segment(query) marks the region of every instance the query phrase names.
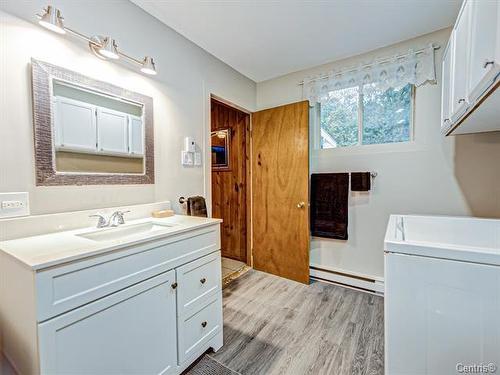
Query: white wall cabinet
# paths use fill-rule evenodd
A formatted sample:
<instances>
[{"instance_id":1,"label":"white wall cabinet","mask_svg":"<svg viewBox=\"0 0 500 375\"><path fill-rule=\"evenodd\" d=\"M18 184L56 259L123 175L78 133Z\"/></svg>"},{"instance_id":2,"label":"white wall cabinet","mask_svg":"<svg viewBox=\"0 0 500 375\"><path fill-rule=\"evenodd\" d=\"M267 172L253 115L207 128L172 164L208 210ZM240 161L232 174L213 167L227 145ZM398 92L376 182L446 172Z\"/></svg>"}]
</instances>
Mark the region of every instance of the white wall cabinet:
<instances>
[{"instance_id":1,"label":"white wall cabinet","mask_svg":"<svg viewBox=\"0 0 500 375\"><path fill-rule=\"evenodd\" d=\"M500 62L498 54L500 40L498 28L500 6L498 1L477 1L472 4L471 15L470 53L469 72L469 85L471 89L469 92L469 101L473 102L477 100L491 84L500 70Z\"/></svg>"},{"instance_id":2,"label":"white wall cabinet","mask_svg":"<svg viewBox=\"0 0 500 375\"><path fill-rule=\"evenodd\" d=\"M131 154L136 155L144 155L144 130L142 118L135 116L129 116L129 149Z\"/></svg>"},{"instance_id":3,"label":"white wall cabinet","mask_svg":"<svg viewBox=\"0 0 500 375\"><path fill-rule=\"evenodd\" d=\"M451 121L455 122L460 119L467 109L469 104L467 100L467 79L463 79L467 76L469 47L470 15L470 1L466 1L460 13L456 24L453 30L454 37L453 50L453 65L452 86L453 88L451 104Z\"/></svg>"},{"instance_id":4,"label":"white wall cabinet","mask_svg":"<svg viewBox=\"0 0 500 375\"><path fill-rule=\"evenodd\" d=\"M76 100L62 97L56 97L54 106L55 122L55 145L57 150L75 152L117 156L140 157L144 156L144 127L142 117L131 115L127 113L97 106Z\"/></svg>"},{"instance_id":5,"label":"white wall cabinet","mask_svg":"<svg viewBox=\"0 0 500 375\"><path fill-rule=\"evenodd\" d=\"M112 154L129 154L128 136L129 130L128 128L129 116L125 113L120 112L103 108L97 108L97 122L98 136L97 143L99 151Z\"/></svg>"},{"instance_id":6,"label":"white wall cabinet","mask_svg":"<svg viewBox=\"0 0 500 375\"><path fill-rule=\"evenodd\" d=\"M445 50L443 55L442 70L443 74L442 79L442 121L442 127L447 128L451 123L451 99L452 91L451 93L452 77L451 72L453 47L454 37L453 39L454 34L452 34L448 45Z\"/></svg>"},{"instance_id":7,"label":"white wall cabinet","mask_svg":"<svg viewBox=\"0 0 500 375\"><path fill-rule=\"evenodd\" d=\"M461 9L443 57L442 71L443 75L442 96L442 110L441 127L444 134L461 134L500 130L500 123L496 119L500 114L500 96L497 92L498 78L500 71L500 31L499 24L500 16L499 1L479 1L465 0Z\"/></svg>"},{"instance_id":8,"label":"white wall cabinet","mask_svg":"<svg viewBox=\"0 0 500 375\"><path fill-rule=\"evenodd\" d=\"M96 152L96 123L95 106L82 102L66 98L57 97L54 104L55 114L55 145L56 149L64 149L70 151L75 151Z\"/></svg>"}]
</instances>

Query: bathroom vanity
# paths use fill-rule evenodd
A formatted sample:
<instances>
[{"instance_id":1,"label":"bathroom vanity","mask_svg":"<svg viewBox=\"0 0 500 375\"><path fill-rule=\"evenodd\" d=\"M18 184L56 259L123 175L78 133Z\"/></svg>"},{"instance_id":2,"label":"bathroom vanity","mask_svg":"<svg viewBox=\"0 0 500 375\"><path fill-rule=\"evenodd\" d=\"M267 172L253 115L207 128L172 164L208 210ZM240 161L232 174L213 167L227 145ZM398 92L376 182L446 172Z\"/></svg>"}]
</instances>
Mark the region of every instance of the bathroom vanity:
<instances>
[{"instance_id":1,"label":"bathroom vanity","mask_svg":"<svg viewBox=\"0 0 500 375\"><path fill-rule=\"evenodd\" d=\"M0 303L2 322L4 353L20 374L66 374L71 373L102 374L106 373L127 374L179 374L207 349L218 350L222 345L222 309L220 243L220 220L182 216L161 219L139 219L116 228L72 230L0 242L0 271L5 286Z\"/></svg>"}]
</instances>

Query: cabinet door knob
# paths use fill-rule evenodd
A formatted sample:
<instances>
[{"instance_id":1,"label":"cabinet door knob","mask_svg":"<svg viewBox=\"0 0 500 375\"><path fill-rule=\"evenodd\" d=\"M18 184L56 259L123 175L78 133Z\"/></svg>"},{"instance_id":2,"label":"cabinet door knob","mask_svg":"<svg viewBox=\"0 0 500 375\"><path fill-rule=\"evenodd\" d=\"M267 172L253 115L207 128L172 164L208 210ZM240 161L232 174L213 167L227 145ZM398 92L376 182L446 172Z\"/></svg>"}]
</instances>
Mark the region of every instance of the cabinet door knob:
<instances>
[{"instance_id":1,"label":"cabinet door knob","mask_svg":"<svg viewBox=\"0 0 500 375\"><path fill-rule=\"evenodd\" d=\"M494 63L494 61L485 61L483 65L484 66L482 67L486 69L489 65L493 65Z\"/></svg>"},{"instance_id":2,"label":"cabinet door knob","mask_svg":"<svg viewBox=\"0 0 500 375\"><path fill-rule=\"evenodd\" d=\"M459 104L464 103L465 103L465 99L463 98L459 99L458 102Z\"/></svg>"},{"instance_id":3,"label":"cabinet door knob","mask_svg":"<svg viewBox=\"0 0 500 375\"><path fill-rule=\"evenodd\" d=\"M204 329L207 325L207 322L205 321L201 323L201 324Z\"/></svg>"},{"instance_id":4,"label":"cabinet door knob","mask_svg":"<svg viewBox=\"0 0 500 375\"><path fill-rule=\"evenodd\" d=\"M206 278L202 278L201 280L200 278L200 281L203 285L206 281Z\"/></svg>"},{"instance_id":5,"label":"cabinet door knob","mask_svg":"<svg viewBox=\"0 0 500 375\"><path fill-rule=\"evenodd\" d=\"M300 202L297 204L297 208L301 209L305 207L305 202L301 201L303 202Z\"/></svg>"},{"instance_id":6,"label":"cabinet door knob","mask_svg":"<svg viewBox=\"0 0 500 375\"><path fill-rule=\"evenodd\" d=\"M176 289L178 285L176 282L171 285L172 289Z\"/></svg>"}]
</instances>

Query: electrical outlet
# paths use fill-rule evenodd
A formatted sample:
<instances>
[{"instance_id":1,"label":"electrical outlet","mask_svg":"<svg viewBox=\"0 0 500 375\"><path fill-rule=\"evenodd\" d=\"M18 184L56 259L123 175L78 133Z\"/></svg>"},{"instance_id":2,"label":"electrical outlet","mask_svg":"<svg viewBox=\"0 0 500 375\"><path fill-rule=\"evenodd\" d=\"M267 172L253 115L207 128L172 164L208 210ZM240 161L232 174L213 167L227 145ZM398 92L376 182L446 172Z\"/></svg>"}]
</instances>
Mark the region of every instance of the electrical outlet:
<instances>
[{"instance_id":1,"label":"electrical outlet","mask_svg":"<svg viewBox=\"0 0 500 375\"><path fill-rule=\"evenodd\" d=\"M1 206L2 210L11 209L21 208L25 206L25 205L23 201L2 201Z\"/></svg>"},{"instance_id":2,"label":"electrical outlet","mask_svg":"<svg viewBox=\"0 0 500 375\"><path fill-rule=\"evenodd\" d=\"M20 193L0 193L0 218L8 218L12 217L25 216L29 215L29 196L27 192L22 192Z\"/></svg>"}]
</instances>

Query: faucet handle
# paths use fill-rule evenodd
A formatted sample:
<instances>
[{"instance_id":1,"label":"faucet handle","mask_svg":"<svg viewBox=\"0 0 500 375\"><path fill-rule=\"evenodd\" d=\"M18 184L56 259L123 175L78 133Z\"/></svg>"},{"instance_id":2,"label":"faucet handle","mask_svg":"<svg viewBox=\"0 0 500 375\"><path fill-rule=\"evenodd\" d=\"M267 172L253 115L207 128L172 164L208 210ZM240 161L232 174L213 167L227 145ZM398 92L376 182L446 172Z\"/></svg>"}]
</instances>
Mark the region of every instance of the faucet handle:
<instances>
[{"instance_id":1,"label":"faucet handle","mask_svg":"<svg viewBox=\"0 0 500 375\"><path fill-rule=\"evenodd\" d=\"M131 210L127 210L125 211L118 211L114 212L111 216L110 223L111 226L116 226L120 225L125 224L124 214L131 212L129 211Z\"/></svg>"},{"instance_id":2,"label":"faucet handle","mask_svg":"<svg viewBox=\"0 0 500 375\"><path fill-rule=\"evenodd\" d=\"M93 215L89 215L89 217L97 217L98 219L97 228L102 228L108 226L108 223L106 219L103 215L99 214L91 214Z\"/></svg>"}]
</instances>

